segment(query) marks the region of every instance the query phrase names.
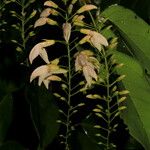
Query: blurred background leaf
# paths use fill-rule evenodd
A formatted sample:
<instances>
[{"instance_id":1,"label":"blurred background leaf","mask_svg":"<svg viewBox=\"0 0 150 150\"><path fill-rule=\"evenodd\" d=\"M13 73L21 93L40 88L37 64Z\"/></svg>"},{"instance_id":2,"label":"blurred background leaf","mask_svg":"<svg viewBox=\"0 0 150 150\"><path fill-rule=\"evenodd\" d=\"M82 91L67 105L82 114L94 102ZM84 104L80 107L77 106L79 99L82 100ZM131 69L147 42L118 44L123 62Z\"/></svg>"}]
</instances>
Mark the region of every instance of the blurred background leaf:
<instances>
[{"instance_id":1,"label":"blurred background leaf","mask_svg":"<svg viewBox=\"0 0 150 150\"><path fill-rule=\"evenodd\" d=\"M26 150L23 146L18 143L13 141L8 141L10 142L7 142L0 146L0 149L3 150Z\"/></svg>"},{"instance_id":2,"label":"blurred background leaf","mask_svg":"<svg viewBox=\"0 0 150 150\"><path fill-rule=\"evenodd\" d=\"M55 137L58 131L59 125L58 127L58 123L56 123L56 121L58 117L58 110L56 106L57 105L54 105L53 97L51 93L44 87L31 86L27 87L27 99L30 105L31 115L32 120L37 134L39 138L39 149L42 150L47 147L47 145L51 143Z\"/></svg>"},{"instance_id":3,"label":"blurred background leaf","mask_svg":"<svg viewBox=\"0 0 150 150\"><path fill-rule=\"evenodd\" d=\"M98 145L96 142L92 141L92 139L86 134L84 132L80 132L79 134L78 132L78 139L79 143L78 143L80 147L80 150L93 150L91 149L96 150L103 150L101 147L101 145Z\"/></svg>"},{"instance_id":4,"label":"blurred background leaf","mask_svg":"<svg viewBox=\"0 0 150 150\"><path fill-rule=\"evenodd\" d=\"M12 102L12 98L11 94L8 94L4 96L3 97L0 101L0 144L2 144L6 137L7 133L7 131L11 123L12 119L12 105L13 107Z\"/></svg>"}]
</instances>

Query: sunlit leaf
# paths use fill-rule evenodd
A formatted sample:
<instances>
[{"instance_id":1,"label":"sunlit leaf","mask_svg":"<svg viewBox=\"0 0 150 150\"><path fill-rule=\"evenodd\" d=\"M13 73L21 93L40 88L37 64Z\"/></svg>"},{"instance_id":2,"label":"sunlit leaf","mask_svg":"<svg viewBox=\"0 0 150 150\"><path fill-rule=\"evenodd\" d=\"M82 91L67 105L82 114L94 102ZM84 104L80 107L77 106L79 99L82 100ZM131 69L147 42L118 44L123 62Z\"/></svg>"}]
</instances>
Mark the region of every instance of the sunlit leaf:
<instances>
[{"instance_id":1,"label":"sunlit leaf","mask_svg":"<svg viewBox=\"0 0 150 150\"><path fill-rule=\"evenodd\" d=\"M127 109L126 110L122 112L122 116L125 121L126 125L127 124L131 134L137 140L144 146L146 150L149 150L150 140L150 122L149 118L150 110L149 108L150 104L150 86L147 81L145 77L144 78L144 73L141 66L140 65L136 60L131 57L130 57L127 55L122 53L116 52L116 57L119 62L123 62L124 63L124 67L118 69L118 73L122 74L126 74L126 78L122 81L124 87L130 91L129 96L126 101L127 105ZM123 93L126 94L126 92Z\"/></svg>"},{"instance_id":2,"label":"sunlit leaf","mask_svg":"<svg viewBox=\"0 0 150 150\"><path fill-rule=\"evenodd\" d=\"M149 48L150 38L150 26L140 18L132 11L128 9L118 6L114 5L116 6L112 6L105 10L102 14L102 16L107 17L117 28L117 29L121 35L122 38L129 47L129 53L137 58L137 59L141 64L144 67L142 68L148 71L146 72L150 72L150 52Z\"/></svg>"}]
</instances>

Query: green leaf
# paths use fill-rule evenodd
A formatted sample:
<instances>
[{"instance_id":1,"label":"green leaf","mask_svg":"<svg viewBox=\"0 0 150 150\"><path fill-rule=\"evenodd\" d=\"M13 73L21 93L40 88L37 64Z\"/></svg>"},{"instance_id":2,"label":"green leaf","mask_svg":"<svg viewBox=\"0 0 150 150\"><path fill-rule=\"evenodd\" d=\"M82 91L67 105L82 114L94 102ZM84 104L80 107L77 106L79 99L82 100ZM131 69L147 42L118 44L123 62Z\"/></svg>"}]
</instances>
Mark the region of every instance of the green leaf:
<instances>
[{"instance_id":1,"label":"green leaf","mask_svg":"<svg viewBox=\"0 0 150 150\"><path fill-rule=\"evenodd\" d=\"M56 122L56 121L58 117L58 110L56 106L54 105L53 100L52 94L50 94L50 92L43 87L36 87L31 86L27 88L28 101L29 101L31 108L31 116L38 136L40 141L39 149L43 149L49 144L50 144L56 135L58 131L58 125Z\"/></svg>"},{"instance_id":2,"label":"green leaf","mask_svg":"<svg viewBox=\"0 0 150 150\"><path fill-rule=\"evenodd\" d=\"M148 73L150 73L150 49L149 51L150 43L150 26L140 18L132 11L128 9L126 9L120 6L114 5L116 6L112 6L105 10L102 14L102 16L107 17L117 28L121 35L123 39L130 48L130 53L134 55L136 58L141 64L144 70L147 70Z\"/></svg>"},{"instance_id":3,"label":"green leaf","mask_svg":"<svg viewBox=\"0 0 150 150\"><path fill-rule=\"evenodd\" d=\"M136 141L131 135L128 139L128 140L125 146L125 150L144 150L144 149L141 144Z\"/></svg>"},{"instance_id":4,"label":"green leaf","mask_svg":"<svg viewBox=\"0 0 150 150\"><path fill-rule=\"evenodd\" d=\"M144 73L141 66L139 64L135 59L125 54L119 52L115 52L117 60L125 64L125 66L119 69L118 68L118 73L121 74L126 74L126 78L122 81L123 85L126 89L130 91L129 98L128 96L127 103L127 109L122 112L122 116L130 131L133 137L137 140L144 146L145 150L149 150L150 140L150 121L149 117L150 111L149 106L150 108L150 86L147 81L145 77L144 78Z\"/></svg>"},{"instance_id":5,"label":"green leaf","mask_svg":"<svg viewBox=\"0 0 150 150\"><path fill-rule=\"evenodd\" d=\"M19 143L12 141L11 141L4 143L1 147L0 145L0 149L3 150L25 150L25 148L21 145Z\"/></svg>"},{"instance_id":6,"label":"green leaf","mask_svg":"<svg viewBox=\"0 0 150 150\"><path fill-rule=\"evenodd\" d=\"M104 142L106 142L102 137L98 137L94 136L97 134L101 134L103 137L106 133L105 134L98 128L93 127L96 125L96 120L95 120L93 115L90 115L86 117L81 124L84 132L82 133L81 131L80 134L78 136L81 147L80 149L83 150L104 150L106 147L104 145L100 144L97 143L102 142L104 143L102 144L107 144Z\"/></svg>"},{"instance_id":7,"label":"green leaf","mask_svg":"<svg viewBox=\"0 0 150 150\"><path fill-rule=\"evenodd\" d=\"M80 149L83 150L104 150L102 149L101 149L101 145L98 145L96 142L92 141L92 140L89 136L82 132L80 132L79 134L78 132L78 137Z\"/></svg>"},{"instance_id":8,"label":"green leaf","mask_svg":"<svg viewBox=\"0 0 150 150\"><path fill-rule=\"evenodd\" d=\"M0 104L0 144L3 142L6 137L8 128L9 128L10 124L12 120L12 109L13 105L12 102L12 98L11 94L7 94L9 95L6 95L1 99Z\"/></svg>"}]
</instances>

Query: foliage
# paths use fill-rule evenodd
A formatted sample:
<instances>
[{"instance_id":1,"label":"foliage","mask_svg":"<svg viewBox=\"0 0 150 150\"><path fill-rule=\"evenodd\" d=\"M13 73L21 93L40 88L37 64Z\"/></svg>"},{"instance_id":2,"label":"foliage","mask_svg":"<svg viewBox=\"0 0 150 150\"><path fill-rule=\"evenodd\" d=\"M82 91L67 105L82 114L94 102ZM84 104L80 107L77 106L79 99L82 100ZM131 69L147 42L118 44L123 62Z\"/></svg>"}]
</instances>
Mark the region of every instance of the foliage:
<instances>
[{"instance_id":1,"label":"foliage","mask_svg":"<svg viewBox=\"0 0 150 150\"><path fill-rule=\"evenodd\" d=\"M13 0L7 1L3 0L0 5L2 18L0 23L2 39L1 40L2 55L0 69L1 72L0 77L0 132L0 149L20 149L45 150L49 149L82 150L89 150L93 149L98 150L125 149L142 149L149 150L150 140L150 135L149 130L150 124L148 116L149 112L149 100L150 80L149 75L150 69L149 65L150 61L149 54L149 34L150 28L148 24L144 21L134 12L121 6L115 5L111 5L116 3L127 5L127 0L123 2L119 0L110 1L96 0L93 1L89 0L50 0L40 3L34 0ZM147 11L140 12L137 10L138 4L130 7L146 20L148 19L142 14L147 14ZM24 128L28 128L26 135L24 132L18 133ZM21 124L20 117L26 121L22 121L23 127L20 127ZM142 7L148 8L144 4ZM8 52L13 55L7 55Z\"/></svg>"}]
</instances>

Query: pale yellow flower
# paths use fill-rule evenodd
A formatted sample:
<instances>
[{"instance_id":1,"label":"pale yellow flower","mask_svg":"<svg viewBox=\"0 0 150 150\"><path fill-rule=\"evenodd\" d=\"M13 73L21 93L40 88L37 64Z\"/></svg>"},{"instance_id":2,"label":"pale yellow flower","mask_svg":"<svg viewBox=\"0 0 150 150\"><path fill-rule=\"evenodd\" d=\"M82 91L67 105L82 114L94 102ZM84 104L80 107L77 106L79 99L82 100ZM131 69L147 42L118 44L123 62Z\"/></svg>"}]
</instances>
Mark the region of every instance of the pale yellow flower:
<instances>
[{"instance_id":1,"label":"pale yellow flower","mask_svg":"<svg viewBox=\"0 0 150 150\"><path fill-rule=\"evenodd\" d=\"M44 6L48 6L54 8L58 8L58 5L52 1L46 1L44 4Z\"/></svg>"},{"instance_id":2,"label":"pale yellow flower","mask_svg":"<svg viewBox=\"0 0 150 150\"><path fill-rule=\"evenodd\" d=\"M47 22L47 18L41 17L43 18L40 18L35 22L34 27L35 28L39 26L45 25Z\"/></svg>"},{"instance_id":3,"label":"pale yellow flower","mask_svg":"<svg viewBox=\"0 0 150 150\"><path fill-rule=\"evenodd\" d=\"M84 26L84 21L82 20L86 17L83 15L75 15L72 20L73 24L79 26Z\"/></svg>"},{"instance_id":4,"label":"pale yellow flower","mask_svg":"<svg viewBox=\"0 0 150 150\"><path fill-rule=\"evenodd\" d=\"M84 50L84 51L79 52L75 54L75 71L83 71L83 74L85 78L87 83L87 84L85 85L90 87L92 83L93 79L97 81L98 77L96 71L96 70L99 71L99 69L100 65L98 61L94 56L93 58L94 53L92 51L88 50Z\"/></svg>"},{"instance_id":5,"label":"pale yellow flower","mask_svg":"<svg viewBox=\"0 0 150 150\"><path fill-rule=\"evenodd\" d=\"M47 89L50 82L51 81L61 81L61 78L55 75L56 74L63 74L67 73L67 70L62 68L61 68L57 65L58 61L54 61L54 62L49 63L51 64L43 65L35 69L32 73L30 78L30 82L31 82L36 78L38 77L38 79L39 77L38 82L39 87L42 83L43 82Z\"/></svg>"},{"instance_id":6,"label":"pale yellow flower","mask_svg":"<svg viewBox=\"0 0 150 150\"><path fill-rule=\"evenodd\" d=\"M53 15L57 16L58 14L58 13L55 9L49 8L44 9L41 13L40 16L40 17L44 18L43 17L45 18L52 14Z\"/></svg>"},{"instance_id":7,"label":"pale yellow flower","mask_svg":"<svg viewBox=\"0 0 150 150\"><path fill-rule=\"evenodd\" d=\"M108 46L108 42L106 38L101 34L95 31L94 31L87 29L81 29L80 32L84 34L88 34L82 39L80 39L82 40L78 43L83 44L86 42L90 42L89 43L100 51L101 51L101 46L103 45L104 46Z\"/></svg>"},{"instance_id":8,"label":"pale yellow flower","mask_svg":"<svg viewBox=\"0 0 150 150\"><path fill-rule=\"evenodd\" d=\"M46 23L50 25L58 25L58 23L54 20L49 18L43 17L40 18L35 22L34 27L35 28L39 26L42 26L46 24ZM46 14L45 13L45 15L46 15Z\"/></svg>"},{"instance_id":9,"label":"pale yellow flower","mask_svg":"<svg viewBox=\"0 0 150 150\"><path fill-rule=\"evenodd\" d=\"M45 49L45 47L51 46L51 45L55 44L55 41L53 40L46 40L44 41L39 43L34 46L31 51L29 55L29 60L32 65L33 60L38 56L40 56L48 65L49 62L47 53Z\"/></svg>"},{"instance_id":10,"label":"pale yellow flower","mask_svg":"<svg viewBox=\"0 0 150 150\"><path fill-rule=\"evenodd\" d=\"M86 11L90 11L91 10L96 9L98 8L94 5L90 4L87 4L83 6L78 10L77 11L76 13L78 14L82 13Z\"/></svg>"}]
</instances>

